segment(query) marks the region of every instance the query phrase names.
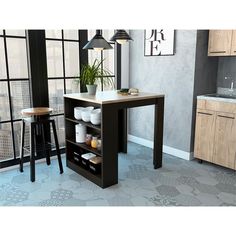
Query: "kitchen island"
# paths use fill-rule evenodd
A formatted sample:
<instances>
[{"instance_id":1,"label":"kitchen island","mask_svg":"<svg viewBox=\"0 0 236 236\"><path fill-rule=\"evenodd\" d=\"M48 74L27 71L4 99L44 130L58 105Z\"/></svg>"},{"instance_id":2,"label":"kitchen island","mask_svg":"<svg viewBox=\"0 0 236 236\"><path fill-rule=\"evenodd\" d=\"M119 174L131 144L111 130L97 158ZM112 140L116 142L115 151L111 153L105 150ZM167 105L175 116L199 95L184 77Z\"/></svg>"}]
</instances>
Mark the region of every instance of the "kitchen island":
<instances>
[{"instance_id":1,"label":"kitchen island","mask_svg":"<svg viewBox=\"0 0 236 236\"><path fill-rule=\"evenodd\" d=\"M146 93L140 92L137 96L127 95L121 95L116 92L118 91L104 91L102 92L97 92L95 96L89 95L86 93L77 93L64 95L65 120L66 156L66 160L67 166L96 184L103 188L105 188L118 183L118 152L127 152L127 109L135 107L151 105L155 105L154 118L154 137L153 160L154 169L160 168L162 164L163 128L164 114L164 95L162 95L151 93ZM94 149L82 143L76 143L75 134L75 124L82 124L86 126L88 130L100 134L102 143L101 150ZM73 157L75 152L82 152L80 151L91 152L98 156L102 157L101 169L101 173L97 174L92 173L75 162ZM94 125L89 122L74 119L74 107L82 107L92 106L96 108L101 108L101 125Z\"/></svg>"}]
</instances>

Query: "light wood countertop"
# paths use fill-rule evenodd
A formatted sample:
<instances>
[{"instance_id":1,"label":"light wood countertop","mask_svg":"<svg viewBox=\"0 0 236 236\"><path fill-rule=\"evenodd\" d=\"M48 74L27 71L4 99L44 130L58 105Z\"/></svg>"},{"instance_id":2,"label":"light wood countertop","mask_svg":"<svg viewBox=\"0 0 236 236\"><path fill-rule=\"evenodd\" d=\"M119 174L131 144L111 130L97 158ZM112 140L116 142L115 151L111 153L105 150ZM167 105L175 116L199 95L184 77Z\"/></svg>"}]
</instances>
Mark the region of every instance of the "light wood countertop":
<instances>
[{"instance_id":1,"label":"light wood countertop","mask_svg":"<svg viewBox=\"0 0 236 236\"><path fill-rule=\"evenodd\" d=\"M122 102L133 101L144 100L146 99L164 97L164 95L162 94L149 93L143 92L139 92L139 94L135 96L133 95L122 95L117 93L117 90L113 90L111 91L107 91L97 92L96 95L89 95L86 93L79 93L65 94L64 97L73 99L85 101L100 104L105 104Z\"/></svg>"},{"instance_id":2,"label":"light wood countertop","mask_svg":"<svg viewBox=\"0 0 236 236\"><path fill-rule=\"evenodd\" d=\"M207 100L220 102L231 103L236 103L236 99L234 98L232 98L228 97L230 98L216 97L210 97L206 95L201 95L197 96L197 99L200 100Z\"/></svg>"}]
</instances>

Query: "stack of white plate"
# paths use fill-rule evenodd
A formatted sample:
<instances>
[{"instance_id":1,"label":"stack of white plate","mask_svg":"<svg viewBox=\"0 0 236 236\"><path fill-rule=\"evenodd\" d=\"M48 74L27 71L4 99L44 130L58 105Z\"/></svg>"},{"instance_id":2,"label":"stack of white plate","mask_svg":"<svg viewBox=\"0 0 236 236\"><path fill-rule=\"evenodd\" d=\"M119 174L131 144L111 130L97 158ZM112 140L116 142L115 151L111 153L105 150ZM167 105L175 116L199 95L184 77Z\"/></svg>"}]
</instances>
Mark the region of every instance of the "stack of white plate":
<instances>
[{"instance_id":1,"label":"stack of white plate","mask_svg":"<svg viewBox=\"0 0 236 236\"><path fill-rule=\"evenodd\" d=\"M93 109L95 110L91 111L90 118L91 123L95 125L99 125L101 122L101 109Z\"/></svg>"},{"instance_id":2,"label":"stack of white plate","mask_svg":"<svg viewBox=\"0 0 236 236\"><path fill-rule=\"evenodd\" d=\"M84 108L81 113L82 120L86 122L89 122L90 120L90 115L91 113L94 109L94 107L90 106L85 108Z\"/></svg>"}]
</instances>

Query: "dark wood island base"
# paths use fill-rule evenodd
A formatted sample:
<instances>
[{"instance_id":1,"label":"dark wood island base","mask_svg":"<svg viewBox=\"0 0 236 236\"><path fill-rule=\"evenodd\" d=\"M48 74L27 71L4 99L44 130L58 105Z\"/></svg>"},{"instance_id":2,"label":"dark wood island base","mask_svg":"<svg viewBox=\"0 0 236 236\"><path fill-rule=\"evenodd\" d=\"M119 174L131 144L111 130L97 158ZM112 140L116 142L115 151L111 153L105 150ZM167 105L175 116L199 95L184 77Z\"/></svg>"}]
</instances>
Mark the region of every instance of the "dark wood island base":
<instances>
[{"instance_id":1,"label":"dark wood island base","mask_svg":"<svg viewBox=\"0 0 236 236\"><path fill-rule=\"evenodd\" d=\"M164 114L164 95L160 95L149 93L141 93L137 96L124 96L117 94L117 91L106 91L102 92L98 92L94 97L86 93L64 94L65 118L66 153L66 162L68 167L103 188L105 188L118 183L118 152L122 152L127 153L127 109L135 107L151 105L155 105L154 120L154 137L153 160L154 169L160 168L162 165L163 130ZM101 152L82 143L76 143L75 134L75 125L80 123L85 125L89 131L93 131L101 136L102 143ZM84 152L91 152L102 158L101 169L101 174L94 174L80 166L73 158L74 152ZM74 119L74 108L79 106L84 107L89 106L93 106L96 108L101 108L101 125L96 126L88 122Z\"/></svg>"}]
</instances>

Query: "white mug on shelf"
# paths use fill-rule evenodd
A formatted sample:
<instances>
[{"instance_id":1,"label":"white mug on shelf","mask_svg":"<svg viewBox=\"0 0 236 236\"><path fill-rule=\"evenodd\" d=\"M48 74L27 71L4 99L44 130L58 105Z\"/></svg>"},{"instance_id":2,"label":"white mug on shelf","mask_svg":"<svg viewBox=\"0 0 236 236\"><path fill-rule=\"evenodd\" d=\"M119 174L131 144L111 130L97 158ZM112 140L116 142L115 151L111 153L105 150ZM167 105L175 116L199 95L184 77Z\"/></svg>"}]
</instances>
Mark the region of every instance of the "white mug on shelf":
<instances>
[{"instance_id":1,"label":"white mug on shelf","mask_svg":"<svg viewBox=\"0 0 236 236\"><path fill-rule=\"evenodd\" d=\"M101 122L101 109L95 109L91 112L90 119L91 123L95 125L99 125Z\"/></svg>"},{"instance_id":2,"label":"white mug on shelf","mask_svg":"<svg viewBox=\"0 0 236 236\"><path fill-rule=\"evenodd\" d=\"M81 114L82 120L86 122L90 122L90 115L94 108L95 107L90 106L85 108L84 109Z\"/></svg>"}]
</instances>

